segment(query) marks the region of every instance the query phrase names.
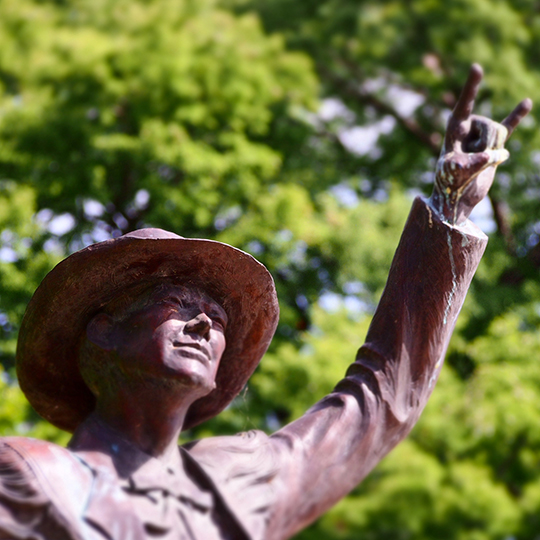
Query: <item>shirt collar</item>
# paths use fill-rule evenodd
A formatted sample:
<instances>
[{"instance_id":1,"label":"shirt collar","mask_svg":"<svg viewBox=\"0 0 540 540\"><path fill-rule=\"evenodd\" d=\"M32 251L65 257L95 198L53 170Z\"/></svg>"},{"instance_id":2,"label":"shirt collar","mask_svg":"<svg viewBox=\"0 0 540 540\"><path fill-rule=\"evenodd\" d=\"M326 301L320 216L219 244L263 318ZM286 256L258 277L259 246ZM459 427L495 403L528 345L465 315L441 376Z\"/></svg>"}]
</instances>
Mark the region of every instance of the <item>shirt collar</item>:
<instances>
[{"instance_id":1,"label":"shirt collar","mask_svg":"<svg viewBox=\"0 0 540 540\"><path fill-rule=\"evenodd\" d=\"M212 507L213 503L212 493L201 488L190 475L186 473L185 459L179 447L178 454L167 467L159 460L141 450L125 439L116 431L91 415L78 429L69 445L70 449L83 457L91 467L113 467L121 485L129 492L146 493L153 491L160 491L169 493L177 498L189 500L198 506L207 509Z\"/></svg>"}]
</instances>

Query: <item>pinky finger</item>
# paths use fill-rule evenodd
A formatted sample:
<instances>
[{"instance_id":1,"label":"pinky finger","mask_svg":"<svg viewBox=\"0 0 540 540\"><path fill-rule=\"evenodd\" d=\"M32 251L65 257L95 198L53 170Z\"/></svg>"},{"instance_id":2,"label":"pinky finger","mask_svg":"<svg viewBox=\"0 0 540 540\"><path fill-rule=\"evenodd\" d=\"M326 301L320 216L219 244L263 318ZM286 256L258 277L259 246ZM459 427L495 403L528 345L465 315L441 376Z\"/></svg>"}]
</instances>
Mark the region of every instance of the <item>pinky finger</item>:
<instances>
[{"instance_id":1,"label":"pinky finger","mask_svg":"<svg viewBox=\"0 0 540 540\"><path fill-rule=\"evenodd\" d=\"M514 130L525 116L531 111L532 107L532 99L526 98L516 106L516 107L501 123L507 128L508 132L506 140L509 138Z\"/></svg>"}]
</instances>

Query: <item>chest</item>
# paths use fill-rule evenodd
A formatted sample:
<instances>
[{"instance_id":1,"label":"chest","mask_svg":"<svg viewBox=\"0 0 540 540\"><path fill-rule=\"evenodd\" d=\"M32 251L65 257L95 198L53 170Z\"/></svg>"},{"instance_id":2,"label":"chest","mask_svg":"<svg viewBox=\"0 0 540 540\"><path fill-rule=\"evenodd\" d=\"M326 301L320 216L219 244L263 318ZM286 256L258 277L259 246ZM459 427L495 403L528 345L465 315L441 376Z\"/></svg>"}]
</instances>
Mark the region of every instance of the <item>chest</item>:
<instances>
[{"instance_id":1,"label":"chest","mask_svg":"<svg viewBox=\"0 0 540 540\"><path fill-rule=\"evenodd\" d=\"M163 540L242 540L249 538L207 478L183 474L167 475L164 471L156 470L145 471L127 479L120 479L103 470L97 470L94 486L84 518L85 522L95 530L95 536L101 540L101 532L106 534L102 537L112 540L123 540L127 538L138 540L158 539Z\"/></svg>"}]
</instances>

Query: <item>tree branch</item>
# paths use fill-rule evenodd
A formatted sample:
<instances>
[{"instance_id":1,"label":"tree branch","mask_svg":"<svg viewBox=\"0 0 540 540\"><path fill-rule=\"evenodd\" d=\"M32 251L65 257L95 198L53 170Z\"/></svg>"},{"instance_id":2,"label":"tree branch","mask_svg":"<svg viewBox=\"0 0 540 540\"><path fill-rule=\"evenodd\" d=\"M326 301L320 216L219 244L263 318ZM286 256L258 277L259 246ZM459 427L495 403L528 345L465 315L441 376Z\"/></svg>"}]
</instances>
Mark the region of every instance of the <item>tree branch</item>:
<instances>
[{"instance_id":1,"label":"tree branch","mask_svg":"<svg viewBox=\"0 0 540 540\"><path fill-rule=\"evenodd\" d=\"M382 114L390 115L396 120L399 125L426 147L437 157L439 153L441 136L438 132L429 133L425 132L417 122L413 118L401 116L396 109L390 104L383 101L373 94L367 91L359 84L339 76L333 73L324 66L319 66L319 70L323 73L324 77L332 83L340 93L345 95L352 99L372 107Z\"/></svg>"},{"instance_id":2,"label":"tree branch","mask_svg":"<svg viewBox=\"0 0 540 540\"><path fill-rule=\"evenodd\" d=\"M499 199L491 192L489 192L489 197L493 211L493 215L497 226L498 231L503 237L507 252L514 257L516 256L516 241L510 225L510 210L505 200Z\"/></svg>"}]
</instances>

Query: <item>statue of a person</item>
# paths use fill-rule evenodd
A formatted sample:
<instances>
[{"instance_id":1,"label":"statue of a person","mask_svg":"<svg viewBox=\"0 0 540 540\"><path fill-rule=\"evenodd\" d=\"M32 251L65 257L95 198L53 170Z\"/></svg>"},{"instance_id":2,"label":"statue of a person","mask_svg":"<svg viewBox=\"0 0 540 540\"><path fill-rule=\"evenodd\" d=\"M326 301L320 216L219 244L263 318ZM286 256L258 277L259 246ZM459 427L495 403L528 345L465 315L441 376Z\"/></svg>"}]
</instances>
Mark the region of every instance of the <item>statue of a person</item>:
<instances>
[{"instance_id":1,"label":"statue of a person","mask_svg":"<svg viewBox=\"0 0 540 540\"><path fill-rule=\"evenodd\" d=\"M265 268L248 254L216 241L188 239L158 229L144 229L75 252L49 273L31 299L21 327L17 356L19 384L36 410L51 423L74 434L67 448L43 441L19 437L0 438L0 538L57 540L228 539L279 540L291 537L345 496L412 429L433 389L456 318L488 239L467 219L474 206L488 193L497 165L509 157L502 144L532 105L525 99L502 124L471 114L482 71L475 65L450 120L431 199L415 201L390 270L389 279L364 344L342 382L300 418L269 436L259 431L196 441L179 448L177 442L180 432L220 413L242 389L268 346L278 321L278 305L272 278Z\"/></svg>"}]
</instances>

